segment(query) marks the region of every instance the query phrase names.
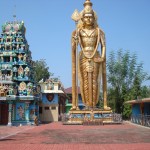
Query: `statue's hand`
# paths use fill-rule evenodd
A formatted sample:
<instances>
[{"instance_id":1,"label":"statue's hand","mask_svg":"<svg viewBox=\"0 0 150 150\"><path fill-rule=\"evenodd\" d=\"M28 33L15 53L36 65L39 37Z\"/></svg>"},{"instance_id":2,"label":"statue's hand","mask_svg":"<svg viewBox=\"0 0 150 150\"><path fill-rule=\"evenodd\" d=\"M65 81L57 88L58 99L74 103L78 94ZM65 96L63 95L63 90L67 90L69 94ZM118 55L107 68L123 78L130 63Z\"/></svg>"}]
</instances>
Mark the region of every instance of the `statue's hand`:
<instances>
[{"instance_id":1,"label":"statue's hand","mask_svg":"<svg viewBox=\"0 0 150 150\"><path fill-rule=\"evenodd\" d=\"M100 57L95 57L94 59L94 63L95 62L99 63L104 62L104 58Z\"/></svg>"}]
</instances>

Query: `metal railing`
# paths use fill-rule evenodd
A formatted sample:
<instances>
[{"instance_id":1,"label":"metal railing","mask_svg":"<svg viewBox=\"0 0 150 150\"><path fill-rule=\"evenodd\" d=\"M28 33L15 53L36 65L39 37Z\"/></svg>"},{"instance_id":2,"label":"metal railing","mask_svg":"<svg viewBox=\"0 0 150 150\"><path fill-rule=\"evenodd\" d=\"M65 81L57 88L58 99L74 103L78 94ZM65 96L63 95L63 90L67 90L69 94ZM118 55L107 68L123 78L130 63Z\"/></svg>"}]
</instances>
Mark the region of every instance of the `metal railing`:
<instances>
[{"instance_id":1,"label":"metal railing","mask_svg":"<svg viewBox=\"0 0 150 150\"><path fill-rule=\"evenodd\" d=\"M112 116L113 121L116 123L120 123L124 120L122 120L122 115L121 114L113 113Z\"/></svg>"},{"instance_id":2,"label":"metal railing","mask_svg":"<svg viewBox=\"0 0 150 150\"><path fill-rule=\"evenodd\" d=\"M111 121L112 119L112 123L122 123L123 119L122 121L122 115L121 114L111 113L109 114L101 115L101 117L96 117L94 114L94 120L101 120L99 121L104 120L108 120L109 117ZM59 120L63 122L67 122L67 121L72 119L70 118L75 118L80 120L81 121L85 121L85 116L82 114L77 114L79 115L75 114L74 115L70 114L64 114L66 113L62 114L59 116ZM88 118L86 119L89 120L90 120L91 117L90 117Z\"/></svg>"},{"instance_id":3,"label":"metal railing","mask_svg":"<svg viewBox=\"0 0 150 150\"><path fill-rule=\"evenodd\" d=\"M132 115L131 118L131 122L141 125L145 126L150 127L150 115Z\"/></svg>"}]
</instances>

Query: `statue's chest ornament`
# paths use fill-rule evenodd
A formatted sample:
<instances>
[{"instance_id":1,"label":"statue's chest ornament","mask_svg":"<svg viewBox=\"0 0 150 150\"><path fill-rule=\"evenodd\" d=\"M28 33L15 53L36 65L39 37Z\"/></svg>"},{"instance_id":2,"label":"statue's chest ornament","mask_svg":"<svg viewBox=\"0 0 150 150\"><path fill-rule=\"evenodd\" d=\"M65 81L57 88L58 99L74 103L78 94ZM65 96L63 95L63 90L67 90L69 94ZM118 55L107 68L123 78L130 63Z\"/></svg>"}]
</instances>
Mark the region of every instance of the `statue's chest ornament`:
<instances>
[{"instance_id":1,"label":"statue's chest ornament","mask_svg":"<svg viewBox=\"0 0 150 150\"><path fill-rule=\"evenodd\" d=\"M79 43L81 47L83 53L86 58L89 59L93 58L96 53L96 51L97 51L100 39L100 33L99 29L96 29L89 31L89 29L87 33L87 30L82 29L81 31L80 29L81 37L79 35ZM93 53L89 54L91 55L88 54L88 55L85 53L83 45L81 41L82 36L84 36L90 38L93 34L93 36L96 34L94 34L96 30L97 30L98 37L97 35L98 38L97 39L96 47L94 49Z\"/></svg>"},{"instance_id":2,"label":"statue's chest ornament","mask_svg":"<svg viewBox=\"0 0 150 150\"><path fill-rule=\"evenodd\" d=\"M95 34L94 34L96 30L97 29L91 30L86 30L82 29L81 32L82 32L84 36L89 37L95 36Z\"/></svg>"}]
</instances>

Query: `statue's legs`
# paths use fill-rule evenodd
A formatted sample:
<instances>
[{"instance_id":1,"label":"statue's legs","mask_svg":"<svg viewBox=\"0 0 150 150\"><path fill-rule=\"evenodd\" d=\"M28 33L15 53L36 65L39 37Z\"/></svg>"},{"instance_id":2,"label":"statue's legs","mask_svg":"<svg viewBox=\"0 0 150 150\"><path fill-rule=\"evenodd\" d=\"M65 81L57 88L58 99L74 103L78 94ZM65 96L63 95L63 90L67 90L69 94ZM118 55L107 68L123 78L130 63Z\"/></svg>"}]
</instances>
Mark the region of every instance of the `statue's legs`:
<instances>
[{"instance_id":1,"label":"statue's legs","mask_svg":"<svg viewBox=\"0 0 150 150\"><path fill-rule=\"evenodd\" d=\"M95 63L92 58L89 63L89 60L82 55L82 53L81 52L80 59L79 67L80 79L80 87L82 98L83 103L88 107L95 107L98 101L99 97L99 90L100 82L99 77L100 65L99 63ZM98 53L97 54L98 56Z\"/></svg>"},{"instance_id":2,"label":"statue's legs","mask_svg":"<svg viewBox=\"0 0 150 150\"><path fill-rule=\"evenodd\" d=\"M106 110L110 110L110 107L107 107L107 85L106 72L106 61L104 61L102 65L102 76L103 90L103 94L104 108Z\"/></svg>"},{"instance_id":3,"label":"statue's legs","mask_svg":"<svg viewBox=\"0 0 150 150\"><path fill-rule=\"evenodd\" d=\"M93 106L97 106L96 105L98 102L99 101L100 89L101 76L102 72L101 73L102 69L102 64L100 63L96 63L95 61L94 65L93 78ZM96 56L97 55L96 57L99 57L99 53L97 52Z\"/></svg>"},{"instance_id":4,"label":"statue's legs","mask_svg":"<svg viewBox=\"0 0 150 150\"><path fill-rule=\"evenodd\" d=\"M91 106L93 106L93 91L92 84L93 86L92 82L93 78L92 80L92 73L90 72L88 72L88 86L89 92L88 90L89 94L89 101Z\"/></svg>"},{"instance_id":5,"label":"statue's legs","mask_svg":"<svg viewBox=\"0 0 150 150\"><path fill-rule=\"evenodd\" d=\"M79 65L79 73L80 87L81 94L82 98L82 102L87 106L89 106L89 99L88 101L89 97L89 94L88 89L89 91L88 78L88 73L86 71L86 65L87 59L84 57L83 56L82 52L80 52L80 56L79 60L80 58Z\"/></svg>"}]
</instances>

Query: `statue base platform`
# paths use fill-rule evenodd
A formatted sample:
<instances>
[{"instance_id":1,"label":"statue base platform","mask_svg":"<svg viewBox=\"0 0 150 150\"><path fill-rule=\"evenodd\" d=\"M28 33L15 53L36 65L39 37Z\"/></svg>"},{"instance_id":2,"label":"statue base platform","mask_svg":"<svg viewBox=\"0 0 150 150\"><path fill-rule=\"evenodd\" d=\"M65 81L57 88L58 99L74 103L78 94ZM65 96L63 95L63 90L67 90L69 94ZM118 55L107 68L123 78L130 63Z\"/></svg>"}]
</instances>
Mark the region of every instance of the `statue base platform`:
<instances>
[{"instance_id":1,"label":"statue base platform","mask_svg":"<svg viewBox=\"0 0 150 150\"><path fill-rule=\"evenodd\" d=\"M112 110L93 109L89 110L85 109L86 110L73 110L69 111L69 115L67 119L64 119L63 124L66 125L98 125L111 124L115 124L122 123L122 118L120 114L114 114L113 115Z\"/></svg>"}]
</instances>

